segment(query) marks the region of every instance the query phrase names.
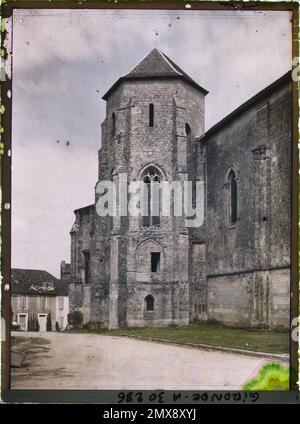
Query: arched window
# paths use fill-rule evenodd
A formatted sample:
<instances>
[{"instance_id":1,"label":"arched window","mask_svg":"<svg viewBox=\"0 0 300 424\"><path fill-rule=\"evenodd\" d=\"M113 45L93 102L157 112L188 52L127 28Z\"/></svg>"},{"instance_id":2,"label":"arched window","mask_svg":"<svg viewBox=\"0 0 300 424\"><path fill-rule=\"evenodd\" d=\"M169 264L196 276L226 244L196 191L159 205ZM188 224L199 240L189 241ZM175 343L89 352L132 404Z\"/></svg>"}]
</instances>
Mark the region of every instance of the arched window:
<instances>
[{"instance_id":1,"label":"arched window","mask_svg":"<svg viewBox=\"0 0 300 424\"><path fill-rule=\"evenodd\" d=\"M228 191L227 202L228 218L229 224L235 224L237 221L237 180L235 172L231 170L228 175L228 185L227 183Z\"/></svg>"},{"instance_id":2,"label":"arched window","mask_svg":"<svg viewBox=\"0 0 300 424\"><path fill-rule=\"evenodd\" d=\"M135 254L135 269L137 273L142 274L151 274L154 279L156 277L155 273L160 274L163 269L163 265L164 263L163 258L163 254L162 249L160 245L156 240L152 239L147 239L140 244L137 248Z\"/></svg>"},{"instance_id":3,"label":"arched window","mask_svg":"<svg viewBox=\"0 0 300 424\"><path fill-rule=\"evenodd\" d=\"M154 104L151 103L149 106L149 127L153 127L154 125Z\"/></svg>"},{"instance_id":4,"label":"arched window","mask_svg":"<svg viewBox=\"0 0 300 424\"><path fill-rule=\"evenodd\" d=\"M142 179L145 185L144 188L143 211L143 226L160 225L161 201L161 196L160 192L159 185L162 179L161 173L155 167L151 166L144 171L142 175Z\"/></svg>"},{"instance_id":5,"label":"arched window","mask_svg":"<svg viewBox=\"0 0 300 424\"><path fill-rule=\"evenodd\" d=\"M154 299L152 295L147 295L145 299L145 310L148 311L154 311Z\"/></svg>"},{"instance_id":6,"label":"arched window","mask_svg":"<svg viewBox=\"0 0 300 424\"><path fill-rule=\"evenodd\" d=\"M114 112L112 114L111 132L111 133L114 138L116 131L116 116Z\"/></svg>"},{"instance_id":7,"label":"arched window","mask_svg":"<svg viewBox=\"0 0 300 424\"><path fill-rule=\"evenodd\" d=\"M191 138L191 129L188 123L185 124L185 128L187 139L189 142Z\"/></svg>"}]
</instances>

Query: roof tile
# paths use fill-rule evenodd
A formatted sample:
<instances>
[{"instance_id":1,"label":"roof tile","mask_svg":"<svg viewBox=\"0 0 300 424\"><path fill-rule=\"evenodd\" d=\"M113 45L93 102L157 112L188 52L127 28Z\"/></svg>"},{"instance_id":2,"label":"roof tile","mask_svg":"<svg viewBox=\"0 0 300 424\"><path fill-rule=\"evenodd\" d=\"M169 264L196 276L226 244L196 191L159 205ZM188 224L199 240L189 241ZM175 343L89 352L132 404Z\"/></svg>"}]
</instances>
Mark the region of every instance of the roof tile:
<instances>
[{"instance_id":1,"label":"roof tile","mask_svg":"<svg viewBox=\"0 0 300 424\"><path fill-rule=\"evenodd\" d=\"M203 88L190 77L184 71L162 52L156 48L155 48L143 59L127 74L116 81L103 97L105 101L111 93L122 81L126 80L144 78L179 78L183 79L195 87L199 90L205 95L209 92Z\"/></svg>"},{"instance_id":2,"label":"roof tile","mask_svg":"<svg viewBox=\"0 0 300 424\"><path fill-rule=\"evenodd\" d=\"M12 294L22 294L26 295L33 294L58 295L67 296L69 287L65 281L58 279L51 274L44 270L22 269L11 269L11 274Z\"/></svg>"}]
</instances>

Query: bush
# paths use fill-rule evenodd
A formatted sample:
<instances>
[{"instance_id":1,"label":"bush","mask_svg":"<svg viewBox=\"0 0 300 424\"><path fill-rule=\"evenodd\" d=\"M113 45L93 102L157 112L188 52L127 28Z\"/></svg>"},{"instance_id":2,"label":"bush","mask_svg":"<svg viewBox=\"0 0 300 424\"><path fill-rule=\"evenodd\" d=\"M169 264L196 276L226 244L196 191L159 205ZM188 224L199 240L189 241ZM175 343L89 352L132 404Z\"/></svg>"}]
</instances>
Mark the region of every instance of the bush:
<instances>
[{"instance_id":1,"label":"bush","mask_svg":"<svg viewBox=\"0 0 300 424\"><path fill-rule=\"evenodd\" d=\"M20 329L20 325L16 323L12 323L11 328L12 331L19 331Z\"/></svg>"},{"instance_id":2,"label":"bush","mask_svg":"<svg viewBox=\"0 0 300 424\"><path fill-rule=\"evenodd\" d=\"M81 325L83 321L83 315L81 311L73 311L68 314L68 324L76 328L77 327Z\"/></svg>"},{"instance_id":3,"label":"bush","mask_svg":"<svg viewBox=\"0 0 300 424\"><path fill-rule=\"evenodd\" d=\"M256 390L254 391L261 390L289 390L289 368L285 367L278 363L271 363L264 366L260 371L257 378L250 381L244 385L243 390Z\"/></svg>"},{"instance_id":4,"label":"bush","mask_svg":"<svg viewBox=\"0 0 300 424\"><path fill-rule=\"evenodd\" d=\"M38 332L40 329L40 328L37 316L36 314L31 314L28 319L28 331Z\"/></svg>"},{"instance_id":5,"label":"bush","mask_svg":"<svg viewBox=\"0 0 300 424\"><path fill-rule=\"evenodd\" d=\"M61 331L59 325L59 324L56 320L55 327L57 332L60 332Z\"/></svg>"},{"instance_id":6,"label":"bush","mask_svg":"<svg viewBox=\"0 0 300 424\"><path fill-rule=\"evenodd\" d=\"M47 316L46 331L52 331L52 323L51 316L50 312Z\"/></svg>"},{"instance_id":7,"label":"bush","mask_svg":"<svg viewBox=\"0 0 300 424\"><path fill-rule=\"evenodd\" d=\"M84 329L86 325L87 330L88 329L93 330L100 330L104 328L105 328L105 323L102 321L97 322L92 321L88 322L89 323L83 325Z\"/></svg>"},{"instance_id":8,"label":"bush","mask_svg":"<svg viewBox=\"0 0 300 424\"><path fill-rule=\"evenodd\" d=\"M33 330L39 332L40 330L40 328L37 316L35 314L34 319L34 326L35 330Z\"/></svg>"}]
</instances>

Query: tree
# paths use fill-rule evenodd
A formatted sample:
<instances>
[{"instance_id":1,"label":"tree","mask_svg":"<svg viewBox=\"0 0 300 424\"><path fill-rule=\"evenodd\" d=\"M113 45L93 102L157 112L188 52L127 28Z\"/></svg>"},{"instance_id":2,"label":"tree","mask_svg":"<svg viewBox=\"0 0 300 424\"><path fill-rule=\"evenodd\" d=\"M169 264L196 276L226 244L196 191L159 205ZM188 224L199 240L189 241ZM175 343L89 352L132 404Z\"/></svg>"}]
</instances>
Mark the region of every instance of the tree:
<instances>
[{"instance_id":1,"label":"tree","mask_svg":"<svg viewBox=\"0 0 300 424\"><path fill-rule=\"evenodd\" d=\"M32 331L37 332L41 329L40 328L37 316L36 314L31 314L28 319L28 331Z\"/></svg>"},{"instance_id":2,"label":"tree","mask_svg":"<svg viewBox=\"0 0 300 424\"><path fill-rule=\"evenodd\" d=\"M39 324L38 319L35 313L33 316L33 331L39 331Z\"/></svg>"},{"instance_id":3,"label":"tree","mask_svg":"<svg viewBox=\"0 0 300 424\"><path fill-rule=\"evenodd\" d=\"M68 314L68 321L69 325L70 325L76 328L77 327L82 324L83 320L83 316L81 311L73 311Z\"/></svg>"},{"instance_id":4,"label":"tree","mask_svg":"<svg viewBox=\"0 0 300 424\"><path fill-rule=\"evenodd\" d=\"M48 331L52 331L52 325L51 314L50 312L47 316L46 330Z\"/></svg>"},{"instance_id":5,"label":"tree","mask_svg":"<svg viewBox=\"0 0 300 424\"><path fill-rule=\"evenodd\" d=\"M39 332L40 330L40 328L38 318L36 314L34 314L34 330L32 331L36 331Z\"/></svg>"},{"instance_id":6,"label":"tree","mask_svg":"<svg viewBox=\"0 0 300 424\"><path fill-rule=\"evenodd\" d=\"M32 321L32 315L29 315L28 318L28 331L33 331L32 328L33 328Z\"/></svg>"}]
</instances>

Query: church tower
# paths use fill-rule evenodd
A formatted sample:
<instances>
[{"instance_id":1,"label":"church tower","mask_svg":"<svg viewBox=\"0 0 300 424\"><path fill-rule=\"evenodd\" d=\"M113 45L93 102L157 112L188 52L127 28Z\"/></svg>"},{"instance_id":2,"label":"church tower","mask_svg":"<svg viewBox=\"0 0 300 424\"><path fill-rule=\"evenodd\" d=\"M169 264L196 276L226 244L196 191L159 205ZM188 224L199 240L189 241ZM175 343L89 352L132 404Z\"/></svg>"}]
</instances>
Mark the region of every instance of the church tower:
<instances>
[{"instance_id":1,"label":"church tower","mask_svg":"<svg viewBox=\"0 0 300 424\"><path fill-rule=\"evenodd\" d=\"M163 53L157 49L153 49L138 65L114 84L102 98L107 102L106 117L102 125L102 144L99 154L99 181L108 179L114 182L118 190L119 184L125 184L121 190L126 190L127 183L142 181L149 192L148 202L145 208L149 214L145 216L114 216L108 225L109 218L101 218L101 223L97 226L99 234L98 244L109 249L109 276L107 296L108 327L113 328L121 326L188 324L193 317L194 301L192 263L193 250L192 244L201 232L201 228L196 230L188 228L185 215L175 217L171 206L171 216L164 216L162 210L162 197L155 201L151 198L152 188L159 182L180 182L182 189L187 181L203 180L204 170L199 168L199 155L196 139L204 133L204 101L207 91L201 87Z\"/></svg>"},{"instance_id":2,"label":"church tower","mask_svg":"<svg viewBox=\"0 0 300 424\"><path fill-rule=\"evenodd\" d=\"M204 105L207 92L192 79L161 51L154 49L127 74L118 79L102 98L106 101L106 116L102 124L102 141L99 156L98 179L95 189L95 203L74 211L76 219L71 231L71 243L70 286L71 324L110 328L125 326L185 325L194 321L215 320L231 326L287 329L290 304L290 189L290 179L291 115L291 78L289 72L243 104L204 134ZM115 190L115 208L102 215L100 206L112 202L103 200L110 189ZM139 200L136 195L142 186L144 194ZM103 181L107 188L103 190Z\"/></svg>"}]
</instances>

